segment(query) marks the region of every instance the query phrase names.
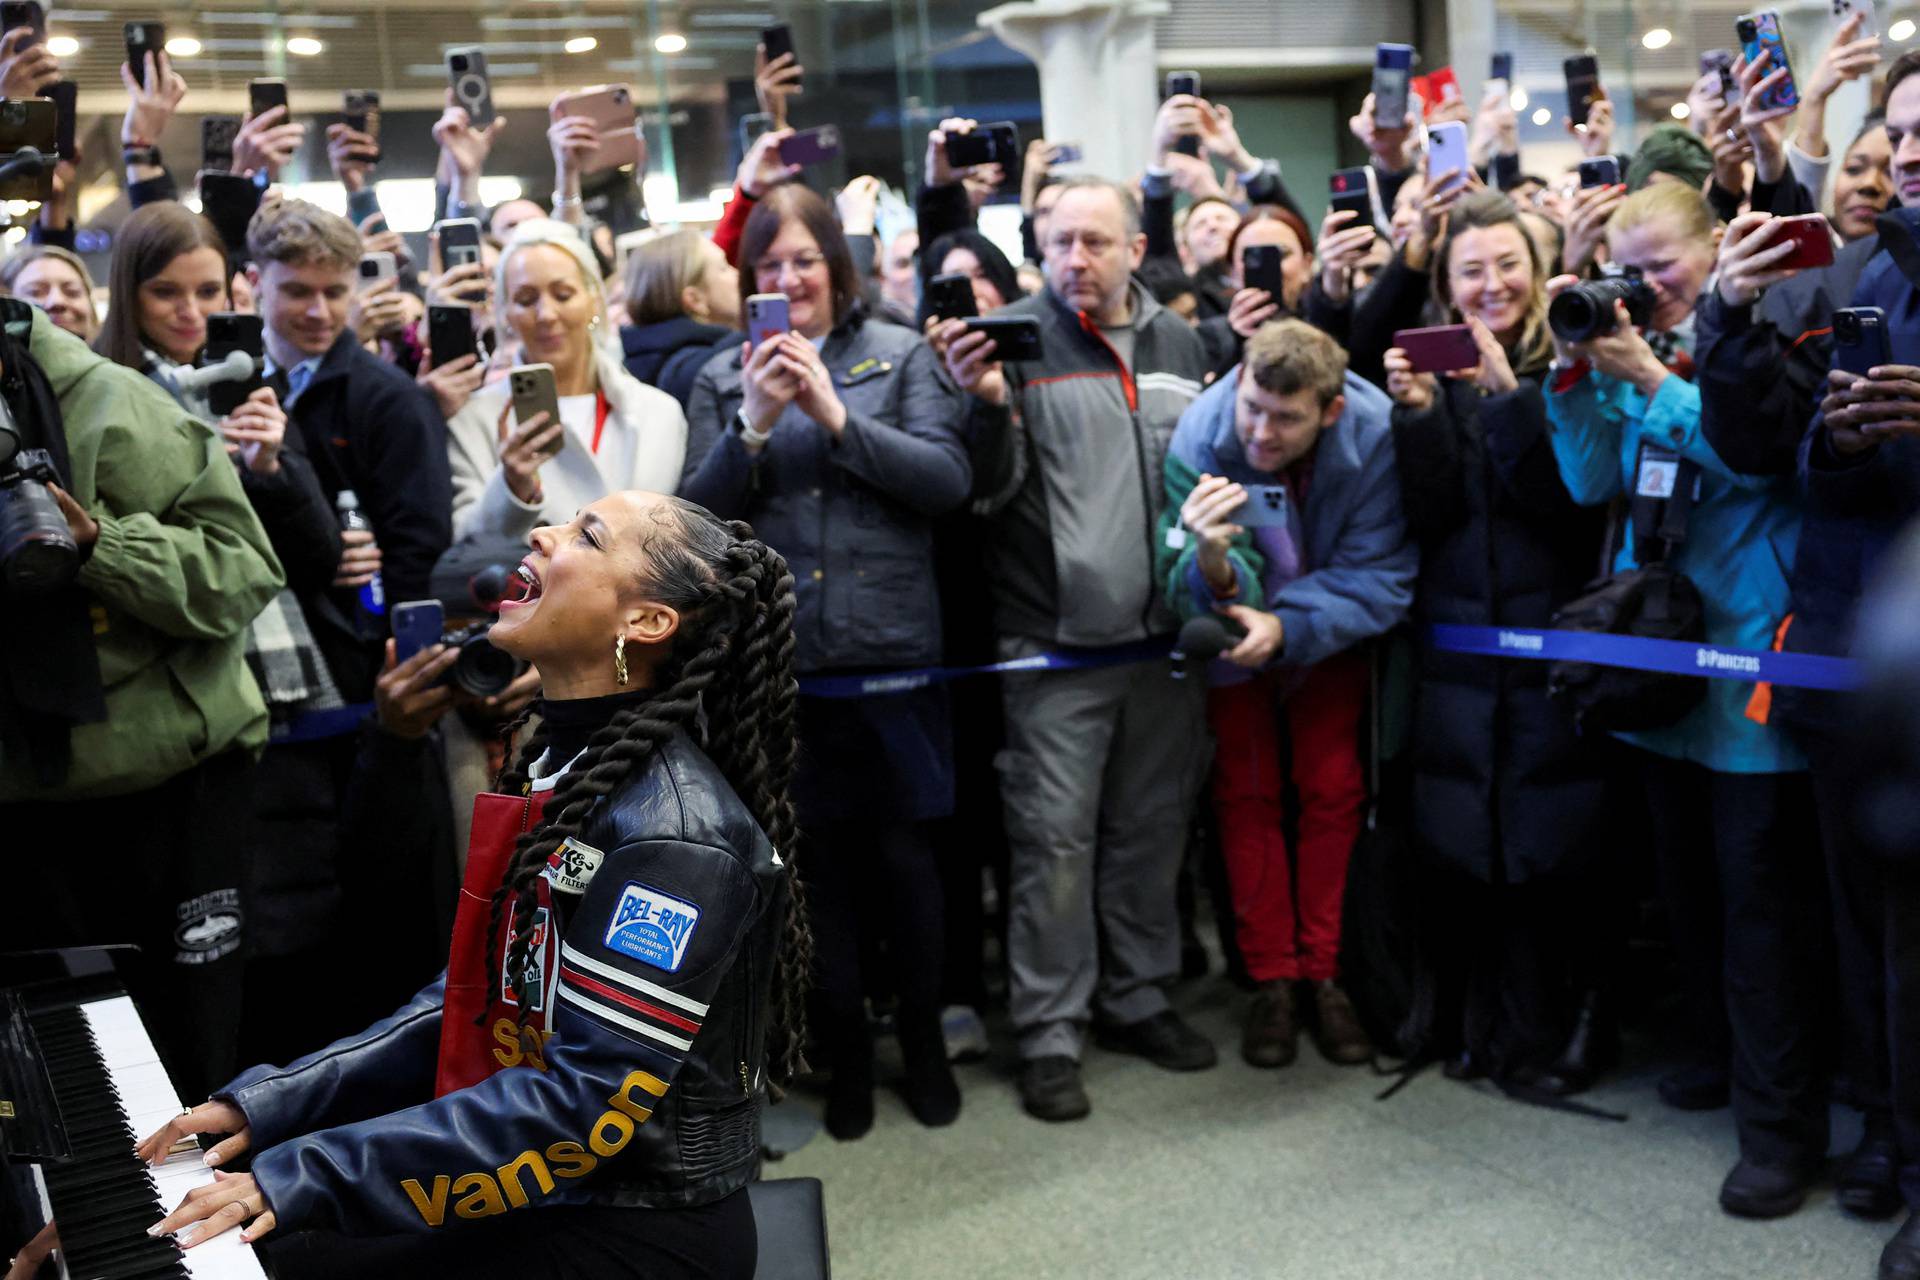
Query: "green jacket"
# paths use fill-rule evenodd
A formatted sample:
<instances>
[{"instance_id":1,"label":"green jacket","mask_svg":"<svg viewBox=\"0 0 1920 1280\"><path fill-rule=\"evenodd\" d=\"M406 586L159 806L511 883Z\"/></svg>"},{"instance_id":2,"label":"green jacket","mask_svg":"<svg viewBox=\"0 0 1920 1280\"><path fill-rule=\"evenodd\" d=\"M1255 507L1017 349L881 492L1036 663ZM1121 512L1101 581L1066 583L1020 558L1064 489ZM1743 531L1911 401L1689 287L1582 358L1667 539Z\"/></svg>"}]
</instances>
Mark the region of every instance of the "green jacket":
<instances>
[{"instance_id":1,"label":"green jacket","mask_svg":"<svg viewBox=\"0 0 1920 1280\"><path fill-rule=\"evenodd\" d=\"M29 350L46 374L61 409L72 467L72 495L100 525L99 539L78 578L89 594L109 718L72 730L72 767L64 786L49 790L35 786L24 763L0 760L0 802L113 795L148 789L231 747L257 751L267 741L268 713L243 655L248 626L284 584L284 574L219 438L146 377L96 354L34 309Z\"/></svg>"}]
</instances>

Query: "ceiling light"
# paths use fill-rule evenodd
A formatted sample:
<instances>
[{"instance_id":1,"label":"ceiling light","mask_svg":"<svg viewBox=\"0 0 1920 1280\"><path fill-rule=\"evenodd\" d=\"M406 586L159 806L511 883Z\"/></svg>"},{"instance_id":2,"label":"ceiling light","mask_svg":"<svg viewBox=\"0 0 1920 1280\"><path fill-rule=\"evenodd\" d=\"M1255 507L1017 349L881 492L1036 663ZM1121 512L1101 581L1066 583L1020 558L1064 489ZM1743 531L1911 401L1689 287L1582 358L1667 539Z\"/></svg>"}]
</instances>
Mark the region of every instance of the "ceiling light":
<instances>
[{"instance_id":1,"label":"ceiling light","mask_svg":"<svg viewBox=\"0 0 1920 1280\"><path fill-rule=\"evenodd\" d=\"M676 54L684 51L687 47L687 41L685 36L675 33L666 33L657 37L654 43L655 50L662 54Z\"/></svg>"},{"instance_id":2,"label":"ceiling light","mask_svg":"<svg viewBox=\"0 0 1920 1280\"><path fill-rule=\"evenodd\" d=\"M1515 87L1510 96L1510 106L1516 113L1525 110L1530 100L1526 90L1522 87Z\"/></svg>"},{"instance_id":3,"label":"ceiling light","mask_svg":"<svg viewBox=\"0 0 1920 1280\"><path fill-rule=\"evenodd\" d=\"M57 57L70 57L78 53L81 46L79 41L73 37L65 35L49 36L46 42L48 51Z\"/></svg>"},{"instance_id":4,"label":"ceiling light","mask_svg":"<svg viewBox=\"0 0 1920 1280\"><path fill-rule=\"evenodd\" d=\"M288 53L298 56L307 57L317 56L324 51L324 43L317 38L306 35L298 35L287 38L285 47Z\"/></svg>"},{"instance_id":5,"label":"ceiling light","mask_svg":"<svg viewBox=\"0 0 1920 1280\"><path fill-rule=\"evenodd\" d=\"M1670 109L1671 116L1677 120L1687 120L1691 113L1690 105L1684 101L1674 102Z\"/></svg>"},{"instance_id":6,"label":"ceiling light","mask_svg":"<svg viewBox=\"0 0 1920 1280\"><path fill-rule=\"evenodd\" d=\"M179 58L191 58L199 55L203 49L201 41L189 35L175 35L166 41L165 50L169 55Z\"/></svg>"},{"instance_id":7,"label":"ceiling light","mask_svg":"<svg viewBox=\"0 0 1920 1280\"><path fill-rule=\"evenodd\" d=\"M597 39L591 35L582 35L565 40L564 51L569 54L592 52L597 46Z\"/></svg>"},{"instance_id":8,"label":"ceiling light","mask_svg":"<svg viewBox=\"0 0 1920 1280\"><path fill-rule=\"evenodd\" d=\"M1643 47L1649 50L1659 50L1670 44L1673 38L1671 30L1665 27L1653 27L1644 33L1642 40Z\"/></svg>"},{"instance_id":9,"label":"ceiling light","mask_svg":"<svg viewBox=\"0 0 1920 1280\"><path fill-rule=\"evenodd\" d=\"M1531 118L1533 124L1537 126L1544 126L1550 123L1552 119L1552 111L1546 107L1541 107L1534 112Z\"/></svg>"},{"instance_id":10,"label":"ceiling light","mask_svg":"<svg viewBox=\"0 0 1920 1280\"><path fill-rule=\"evenodd\" d=\"M1914 21L1907 19L1901 19L1891 24L1887 30L1888 37L1895 42L1903 42L1913 37L1916 27Z\"/></svg>"}]
</instances>

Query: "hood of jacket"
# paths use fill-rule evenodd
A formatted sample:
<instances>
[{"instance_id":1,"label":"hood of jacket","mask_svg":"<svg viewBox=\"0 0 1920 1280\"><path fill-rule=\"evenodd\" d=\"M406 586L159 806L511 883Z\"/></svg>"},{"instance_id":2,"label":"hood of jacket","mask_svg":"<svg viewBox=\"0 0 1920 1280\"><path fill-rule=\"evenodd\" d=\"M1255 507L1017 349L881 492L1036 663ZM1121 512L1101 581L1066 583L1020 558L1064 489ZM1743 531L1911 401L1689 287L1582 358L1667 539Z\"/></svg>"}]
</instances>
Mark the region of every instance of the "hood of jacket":
<instances>
[{"instance_id":1,"label":"hood of jacket","mask_svg":"<svg viewBox=\"0 0 1920 1280\"><path fill-rule=\"evenodd\" d=\"M678 316L670 319L643 326L623 325L619 330L623 353L628 360L651 358L663 362L666 358L687 347L710 347L738 332L725 326L697 321L687 316Z\"/></svg>"}]
</instances>

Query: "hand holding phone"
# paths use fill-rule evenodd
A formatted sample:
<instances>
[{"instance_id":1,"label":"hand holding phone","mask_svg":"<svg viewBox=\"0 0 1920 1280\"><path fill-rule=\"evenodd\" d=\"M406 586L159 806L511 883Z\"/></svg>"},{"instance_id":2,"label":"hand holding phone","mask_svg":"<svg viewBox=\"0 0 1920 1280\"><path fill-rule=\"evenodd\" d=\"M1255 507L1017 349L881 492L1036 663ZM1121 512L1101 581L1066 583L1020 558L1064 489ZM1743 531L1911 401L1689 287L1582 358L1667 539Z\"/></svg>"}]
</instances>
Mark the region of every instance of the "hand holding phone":
<instances>
[{"instance_id":1,"label":"hand holding phone","mask_svg":"<svg viewBox=\"0 0 1920 1280\"><path fill-rule=\"evenodd\" d=\"M1465 185L1472 166L1469 151L1468 125L1457 120L1433 125L1428 131L1427 179L1435 192L1450 190ZM1443 186L1438 185L1440 179L1449 173L1457 175Z\"/></svg>"},{"instance_id":2,"label":"hand holding phone","mask_svg":"<svg viewBox=\"0 0 1920 1280\"><path fill-rule=\"evenodd\" d=\"M422 651L440 643L444 630L444 606L437 600L430 599L397 603L390 612L396 666L403 664Z\"/></svg>"},{"instance_id":3,"label":"hand holding phone","mask_svg":"<svg viewBox=\"0 0 1920 1280\"><path fill-rule=\"evenodd\" d=\"M1606 94L1600 83L1597 58L1594 54L1581 54L1564 60L1563 67L1568 103L1568 116L1575 127L1585 127L1593 104L1605 98Z\"/></svg>"},{"instance_id":4,"label":"hand holding phone","mask_svg":"<svg viewBox=\"0 0 1920 1280\"><path fill-rule=\"evenodd\" d=\"M1834 368L1866 378L1873 368L1892 363L1884 310L1877 307L1851 307L1838 309L1833 314Z\"/></svg>"},{"instance_id":5,"label":"hand holding phone","mask_svg":"<svg viewBox=\"0 0 1920 1280\"><path fill-rule=\"evenodd\" d=\"M789 300L783 293L752 294L746 301L746 329L749 343L755 348L790 329Z\"/></svg>"},{"instance_id":6,"label":"hand holding phone","mask_svg":"<svg viewBox=\"0 0 1920 1280\"><path fill-rule=\"evenodd\" d=\"M1374 100L1374 121L1376 128L1392 130L1406 128L1414 51L1411 45L1383 43L1376 46L1376 59L1372 82L1372 92Z\"/></svg>"},{"instance_id":7,"label":"hand holding phone","mask_svg":"<svg viewBox=\"0 0 1920 1280\"><path fill-rule=\"evenodd\" d=\"M930 314L942 320L960 319L978 315L971 277L964 272L938 275L929 282L927 294Z\"/></svg>"},{"instance_id":8,"label":"hand holding phone","mask_svg":"<svg viewBox=\"0 0 1920 1280\"><path fill-rule=\"evenodd\" d=\"M1415 373L1451 373L1478 367L1481 359L1478 345L1469 326L1464 324L1396 331L1392 345L1405 351Z\"/></svg>"}]
</instances>

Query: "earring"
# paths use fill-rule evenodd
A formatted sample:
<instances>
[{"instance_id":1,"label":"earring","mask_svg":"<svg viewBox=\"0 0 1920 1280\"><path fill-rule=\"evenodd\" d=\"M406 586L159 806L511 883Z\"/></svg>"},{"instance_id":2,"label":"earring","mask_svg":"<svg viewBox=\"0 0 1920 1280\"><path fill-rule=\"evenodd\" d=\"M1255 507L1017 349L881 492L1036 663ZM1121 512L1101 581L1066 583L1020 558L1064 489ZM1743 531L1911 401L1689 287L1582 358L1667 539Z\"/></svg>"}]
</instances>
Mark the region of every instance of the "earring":
<instances>
[{"instance_id":1,"label":"earring","mask_svg":"<svg viewBox=\"0 0 1920 1280\"><path fill-rule=\"evenodd\" d=\"M597 330L601 324L601 318L597 313L589 319L589 326L590 330Z\"/></svg>"},{"instance_id":2,"label":"earring","mask_svg":"<svg viewBox=\"0 0 1920 1280\"><path fill-rule=\"evenodd\" d=\"M617 683L623 686L629 683L629 672L624 650L626 637L622 634L616 638L614 667Z\"/></svg>"}]
</instances>

